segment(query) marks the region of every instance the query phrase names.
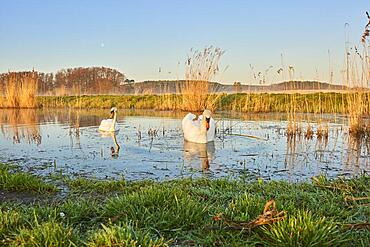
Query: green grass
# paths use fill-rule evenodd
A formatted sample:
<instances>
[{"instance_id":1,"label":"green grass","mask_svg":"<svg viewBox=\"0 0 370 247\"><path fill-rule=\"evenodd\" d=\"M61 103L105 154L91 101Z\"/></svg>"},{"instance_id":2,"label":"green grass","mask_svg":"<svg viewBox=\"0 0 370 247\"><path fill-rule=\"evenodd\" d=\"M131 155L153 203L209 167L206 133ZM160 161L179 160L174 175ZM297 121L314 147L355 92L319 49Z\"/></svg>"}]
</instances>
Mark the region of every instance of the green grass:
<instances>
[{"instance_id":1,"label":"green grass","mask_svg":"<svg viewBox=\"0 0 370 247\"><path fill-rule=\"evenodd\" d=\"M22 246L26 247L30 246L46 246L44 247L53 246L59 247L66 246L76 246L77 240L76 234L72 228L65 226L61 223L50 221L52 222L45 222L40 224L36 223L32 228L26 227L21 227L17 235L14 239L11 244L15 246Z\"/></svg>"},{"instance_id":2,"label":"green grass","mask_svg":"<svg viewBox=\"0 0 370 247\"><path fill-rule=\"evenodd\" d=\"M12 192L12 191L35 192L39 193L48 192L56 192L57 188L53 185L47 184L40 178L36 176L27 173L14 170L14 166L12 170L12 167L8 165L0 163L0 189L3 190Z\"/></svg>"},{"instance_id":3,"label":"green grass","mask_svg":"<svg viewBox=\"0 0 370 247\"><path fill-rule=\"evenodd\" d=\"M210 97L215 99L217 110L245 112L286 112L293 107L296 112L325 113L348 113L350 110L348 103L348 99L357 93L323 93L293 94L266 93L256 94L239 93L237 94L221 94L220 98L215 95ZM182 95L124 95L120 96L106 95L100 95L98 96L41 96L37 98L38 102L38 107L60 107L83 108L108 108L115 106L121 109L145 109L168 110L181 110ZM361 93L362 102L369 102L369 93ZM364 111L369 114L370 104L366 103Z\"/></svg>"},{"instance_id":4,"label":"green grass","mask_svg":"<svg viewBox=\"0 0 370 247\"><path fill-rule=\"evenodd\" d=\"M370 176L363 176L352 180L337 179L332 181L320 176L312 182L292 183L281 181L264 182L221 179L214 180L204 179L185 179L162 182L145 181L137 182L79 179L67 181L62 179L70 192L63 200L54 200L30 204L6 201L0 207L0 245L11 246L177 246L197 245L206 246L329 246L370 246L370 230L365 228L350 228L347 224L370 222L370 214L369 199L357 200L348 198L370 197ZM251 230L230 230L229 223L248 222L255 219L262 213L265 203L271 199L275 199L278 211L285 210L287 216L285 220ZM214 215L222 215L221 220L215 221Z\"/></svg>"},{"instance_id":5,"label":"green grass","mask_svg":"<svg viewBox=\"0 0 370 247\"><path fill-rule=\"evenodd\" d=\"M147 233L142 233L141 231L135 230L135 228L129 225L124 225L118 224L120 225L112 225L108 226L102 225L102 229L93 234L89 240L86 246L128 246L132 247L141 246L167 246L163 238L153 238Z\"/></svg>"},{"instance_id":6,"label":"green grass","mask_svg":"<svg viewBox=\"0 0 370 247\"><path fill-rule=\"evenodd\" d=\"M123 177L119 180L109 180L107 181L94 179L78 178L77 179L71 180L69 179L65 180L65 181L69 187L73 192L91 192L106 193L112 191L116 191L123 190L125 187L126 182Z\"/></svg>"},{"instance_id":7,"label":"green grass","mask_svg":"<svg viewBox=\"0 0 370 247\"><path fill-rule=\"evenodd\" d=\"M261 233L263 242L269 246L297 246L297 243L300 243L300 246L342 246L346 241L346 235L341 232L339 227L332 220L328 220L324 217L314 217L311 212L303 211L304 212L299 212L295 215L288 216L286 220L278 222L271 226L263 226Z\"/></svg>"}]
</instances>

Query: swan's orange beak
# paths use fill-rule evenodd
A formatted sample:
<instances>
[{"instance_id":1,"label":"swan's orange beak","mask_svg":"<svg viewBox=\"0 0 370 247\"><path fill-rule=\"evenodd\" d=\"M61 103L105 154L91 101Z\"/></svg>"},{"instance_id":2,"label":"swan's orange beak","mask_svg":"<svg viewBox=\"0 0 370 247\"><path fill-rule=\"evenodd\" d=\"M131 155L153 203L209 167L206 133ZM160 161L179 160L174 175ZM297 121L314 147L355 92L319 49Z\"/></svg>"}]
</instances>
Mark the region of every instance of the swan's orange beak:
<instances>
[{"instance_id":1,"label":"swan's orange beak","mask_svg":"<svg viewBox=\"0 0 370 247\"><path fill-rule=\"evenodd\" d=\"M209 130L210 126L210 118L206 118L206 126L207 132Z\"/></svg>"}]
</instances>

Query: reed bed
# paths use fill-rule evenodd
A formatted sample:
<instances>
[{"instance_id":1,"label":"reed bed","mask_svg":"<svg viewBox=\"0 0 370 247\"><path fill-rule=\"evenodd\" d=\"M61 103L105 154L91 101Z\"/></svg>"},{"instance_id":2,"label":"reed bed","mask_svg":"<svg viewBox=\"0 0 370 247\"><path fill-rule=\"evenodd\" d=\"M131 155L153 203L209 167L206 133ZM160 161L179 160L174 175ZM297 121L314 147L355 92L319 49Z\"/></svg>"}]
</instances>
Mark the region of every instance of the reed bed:
<instances>
[{"instance_id":1,"label":"reed bed","mask_svg":"<svg viewBox=\"0 0 370 247\"><path fill-rule=\"evenodd\" d=\"M316 135L317 139L328 138L328 124L323 116L326 112L333 114L340 113L348 115L349 134L358 138L368 137L370 134L370 123L368 119L370 112L369 88L370 84L370 58L368 53L370 46L369 38L370 16L366 11L368 21L365 27L364 32L361 38L361 46L348 47L349 42L346 40L346 71L345 69L346 77L342 83L347 92L340 94L325 94L321 93L313 94L318 98L314 101L311 100L312 94L298 94L294 93L290 95L285 94L283 102L288 121L288 125L286 134L288 138L299 138L303 134L308 139L312 138L314 134L310 122L310 115L305 118L301 118L302 115L297 113L308 112L312 112L319 120ZM269 105L267 100L260 97L252 105L261 109L269 109ZM294 80L292 84L288 84L292 87L285 89L294 92L299 92L299 88L295 85ZM291 72L293 66L289 66L289 76L292 81ZM307 122L307 126L304 133L303 128L303 122ZM279 71L283 71L287 68L280 68ZM329 56L329 68L331 67ZM247 102L246 107L250 106ZM318 87L320 92L320 83Z\"/></svg>"},{"instance_id":2,"label":"reed bed","mask_svg":"<svg viewBox=\"0 0 370 247\"><path fill-rule=\"evenodd\" d=\"M369 55L370 43L369 39L370 21L370 17L368 12L366 12L368 21L364 29L364 33L361 37L361 44L359 47L355 46L350 50L346 49L346 64L347 70L346 83L350 86L357 89L357 94L347 94L347 98L349 109L349 125L350 133L355 136L360 137L368 136L370 132L370 123L365 116L369 114L370 103L369 99L369 95L363 92L363 88L368 88L370 85L370 59Z\"/></svg>"},{"instance_id":3,"label":"reed bed","mask_svg":"<svg viewBox=\"0 0 370 247\"><path fill-rule=\"evenodd\" d=\"M37 104L36 98L38 86L38 76L36 72L32 71L33 72L28 72L20 73L10 72L6 74L5 78L5 82L2 86L2 96L0 102L0 108L36 108Z\"/></svg>"}]
</instances>

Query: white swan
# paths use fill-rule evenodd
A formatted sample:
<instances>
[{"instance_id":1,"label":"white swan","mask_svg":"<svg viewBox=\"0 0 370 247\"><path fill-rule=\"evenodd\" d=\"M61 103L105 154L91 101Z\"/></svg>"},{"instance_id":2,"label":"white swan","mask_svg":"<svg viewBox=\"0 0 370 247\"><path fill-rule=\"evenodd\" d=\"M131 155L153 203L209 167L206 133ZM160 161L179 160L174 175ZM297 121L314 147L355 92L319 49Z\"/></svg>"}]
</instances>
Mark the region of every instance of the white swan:
<instances>
[{"instance_id":1,"label":"white swan","mask_svg":"<svg viewBox=\"0 0 370 247\"><path fill-rule=\"evenodd\" d=\"M115 132L119 130L118 126L117 125L117 109L118 108L114 107L112 108L111 109L111 114L112 118L102 120L100 125L99 128L100 131L113 132Z\"/></svg>"},{"instance_id":2,"label":"white swan","mask_svg":"<svg viewBox=\"0 0 370 247\"><path fill-rule=\"evenodd\" d=\"M197 119L195 114L189 113L187 114L182 121L182 127L184 135L184 139L187 141L197 143L206 143L214 141L215 135L216 124L214 120L211 116L211 112L209 110L205 110L202 115L200 115Z\"/></svg>"}]
</instances>

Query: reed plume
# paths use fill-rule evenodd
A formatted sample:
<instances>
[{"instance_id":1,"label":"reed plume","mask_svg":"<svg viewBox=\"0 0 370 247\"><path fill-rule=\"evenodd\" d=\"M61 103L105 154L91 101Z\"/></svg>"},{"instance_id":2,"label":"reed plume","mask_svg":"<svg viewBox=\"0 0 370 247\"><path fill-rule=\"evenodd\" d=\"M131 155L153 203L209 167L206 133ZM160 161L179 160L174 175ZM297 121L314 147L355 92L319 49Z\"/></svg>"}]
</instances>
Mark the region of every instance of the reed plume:
<instances>
[{"instance_id":1,"label":"reed plume","mask_svg":"<svg viewBox=\"0 0 370 247\"><path fill-rule=\"evenodd\" d=\"M225 52L219 48L210 46L200 50L195 50L187 59L185 65L185 82L181 91L182 95L182 102L181 109L191 111L200 112L205 109L209 109L213 111L216 109L216 103L219 96L214 94L218 91L217 89L211 88L210 83L219 70L219 62L221 57Z\"/></svg>"},{"instance_id":2,"label":"reed plume","mask_svg":"<svg viewBox=\"0 0 370 247\"><path fill-rule=\"evenodd\" d=\"M370 79L370 60L368 51L370 47L369 37L370 19L368 12L366 12L368 22L365 27L364 32L361 38L362 47L354 47L355 52L349 53L348 51L346 52L347 60L347 83L355 89L355 93L349 94L348 92L347 96L349 117L349 128L350 132L353 136L362 137L368 135L367 127L369 123L364 117L365 114L369 114L370 105L369 102L369 93L364 92L364 88L369 87Z\"/></svg>"}]
</instances>

